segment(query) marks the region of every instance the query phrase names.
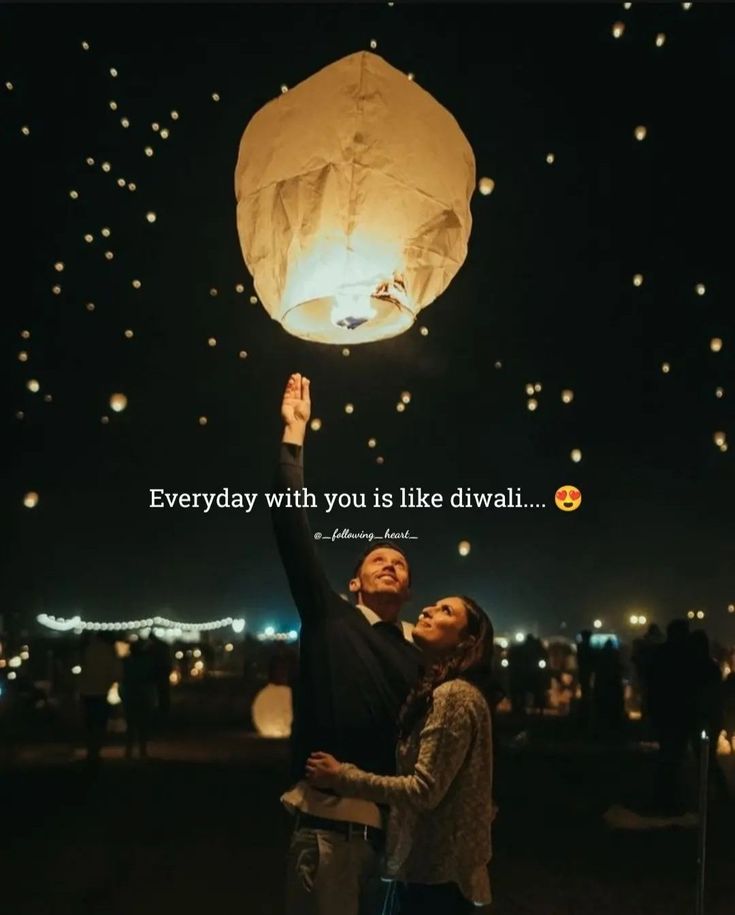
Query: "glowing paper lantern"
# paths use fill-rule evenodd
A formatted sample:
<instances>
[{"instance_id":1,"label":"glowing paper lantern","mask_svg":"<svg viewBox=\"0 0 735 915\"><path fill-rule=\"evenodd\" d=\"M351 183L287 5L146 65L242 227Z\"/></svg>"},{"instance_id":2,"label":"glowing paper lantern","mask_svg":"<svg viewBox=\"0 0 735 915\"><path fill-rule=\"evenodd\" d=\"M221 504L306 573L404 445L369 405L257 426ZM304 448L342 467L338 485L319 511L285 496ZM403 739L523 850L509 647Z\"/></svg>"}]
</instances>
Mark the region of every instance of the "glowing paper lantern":
<instances>
[{"instance_id":1,"label":"glowing paper lantern","mask_svg":"<svg viewBox=\"0 0 735 915\"><path fill-rule=\"evenodd\" d=\"M470 554L471 549L471 545L469 541L464 540L459 543L458 548L459 555L464 557Z\"/></svg>"},{"instance_id":2,"label":"glowing paper lantern","mask_svg":"<svg viewBox=\"0 0 735 915\"><path fill-rule=\"evenodd\" d=\"M670 371L670 364L667 362L663 362L665 363L662 363L661 369L664 374L668 374Z\"/></svg>"},{"instance_id":3,"label":"glowing paper lantern","mask_svg":"<svg viewBox=\"0 0 735 915\"><path fill-rule=\"evenodd\" d=\"M636 140L642 141L646 138L647 134L647 129L644 125L640 125L636 127L634 132Z\"/></svg>"},{"instance_id":4,"label":"glowing paper lantern","mask_svg":"<svg viewBox=\"0 0 735 915\"><path fill-rule=\"evenodd\" d=\"M121 393L115 393L111 395L109 402L110 407L113 411L119 413L125 410L128 402L126 396Z\"/></svg>"},{"instance_id":5,"label":"glowing paper lantern","mask_svg":"<svg viewBox=\"0 0 735 915\"><path fill-rule=\"evenodd\" d=\"M722 338L713 338L710 342L710 347L711 351L716 353L721 351L723 344Z\"/></svg>"},{"instance_id":6,"label":"glowing paper lantern","mask_svg":"<svg viewBox=\"0 0 735 915\"><path fill-rule=\"evenodd\" d=\"M714 433L713 438L714 442L718 447L722 447L726 441L726 435L723 431L718 431Z\"/></svg>"},{"instance_id":7,"label":"glowing paper lantern","mask_svg":"<svg viewBox=\"0 0 735 915\"><path fill-rule=\"evenodd\" d=\"M613 37L617 39L621 37L624 33L625 29L625 25L621 20L613 24L612 31Z\"/></svg>"},{"instance_id":8,"label":"glowing paper lantern","mask_svg":"<svg viewBox=\"0 0 735 915\"><path fill-rule=\"evenodd\" d=\"M23 499L23 503L25 507L31 509L36 507L39 500L39 496L37 492L33 491L26 493Z\"/></svg>"},{"instance_id":9,"label":"glowing paper lantern","mask_svg":"<svg viewBox=\"0 0 735 915\"><path fill-rule=\"evenodd\" d=\"M574 397L574 392L570 389L564 389L561 393L561 399L564 404L568 404L572 402Z\"/></svg>"},{"instance_id":10,"label":"glowing paper lantern","mask_svg":"<svg viewBox=\"0 0 735 915\"><path fill-rule=\"evenodd\" d=\"M484 196L488 196L494 191L495 184L494 180L488 177L482 177L478 184L478 189L480 193Z\"/></svg>"},{"instance_id":11,"label":"glowing paper lantern","mask_svg":"<svg viewBox=\"0 0 735 915\"><path fill-rule=\"evenodd\" d=\"M290 736L293 719L292 691L289 686L270 683L257 694L253 702L251 712L254 725L261 736L275 738L286 738Z\"/></svg>"},{"instance_id":12,"label":"glowing paper lantern","mask_svg":"<svg viewBox=\"0 0 735 915\"><path fill-rule=\"evenodd\" d=\"M576 463L580 462L582 459L582 453L580 449L573 449L570 455L572 461Z\"/></svg>"},{"instance_id":13,"label":"glowing paper lantern","mask_svg":"<svg viewBox=\"0 0 735 915\"><path fill-rule=\"evenodd\" d=\"M340 345L369 342L398 335L412 326L417 314L445 290L465 260L472 221L469 205L476 178L473 150L452 115L422 89L375 54L361 51L331 64L265 106L250 120L241 140L235 176L238 230L244 259L265 309L290 333L303 339Z\"/></svg>"}]
</instances>

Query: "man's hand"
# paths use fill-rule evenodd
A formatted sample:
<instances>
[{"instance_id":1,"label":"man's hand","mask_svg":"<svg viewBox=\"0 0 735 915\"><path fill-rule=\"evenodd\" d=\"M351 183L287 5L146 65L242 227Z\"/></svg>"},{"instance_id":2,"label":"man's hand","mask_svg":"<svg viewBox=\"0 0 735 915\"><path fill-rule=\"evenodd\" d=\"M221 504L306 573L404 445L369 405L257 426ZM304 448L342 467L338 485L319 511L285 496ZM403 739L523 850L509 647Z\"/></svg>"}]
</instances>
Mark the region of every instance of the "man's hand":
<instances>
[{"instance_id":1,"label":"man's hand","mask_svg":"<svg viewBox=\"0 0 735 915\"><path fill-rule=\"evenodd\" d=\"M306 765L306 778L309 783L315 787L320 788L330 788L334 786L336 776L339 772L341 764L332 755L322 752L315 752L310 755Z\"/></svg>"},{"instance_id":2,"label":"man's hand","mask_svg":"<svg viewBox=\"0 0 735 915\"><path fill-rule=\"evenodd\" d=\"M305 436L306 425L310 417L311 410L310 391L310 380L299 373L295 373L290 376L285 390L281 408L281 414L284 424L283 443L303 445Z\"/></svg>"}]
</instances>

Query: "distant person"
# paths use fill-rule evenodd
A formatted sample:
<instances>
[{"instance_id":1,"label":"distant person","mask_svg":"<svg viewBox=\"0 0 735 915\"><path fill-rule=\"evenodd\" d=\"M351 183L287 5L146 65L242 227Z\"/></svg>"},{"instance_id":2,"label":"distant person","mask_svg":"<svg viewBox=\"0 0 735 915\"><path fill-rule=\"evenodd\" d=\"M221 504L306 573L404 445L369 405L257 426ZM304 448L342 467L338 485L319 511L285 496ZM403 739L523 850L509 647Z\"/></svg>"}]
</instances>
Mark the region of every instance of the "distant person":
<instances>
[{"instance_id":1,"label":"distant person","mask_svg":"<svg viewBox=\"0 0 735 915\"><path fill-rule=\"evenodd\" d=\"M655 653L651 667L649 704L654 732L659 744L657 799L663 813L669 815L680 815L685 812L686 806L682 792L681 777L688 746L697 724L697 696L694 653L687 620L677 619L668 624L666 640Z\"/></svg>"},{"instance_id":2,"label":"distant person","mask_svg":"<svg viewBox=\"0 0 735 915\"><path fill-rule=\"evenodd\" d=\"M624 702L623 669L619 651L613 639L607 639L596 660L594 692L595 721L602 730L614 733L621 731L624 723Z\"/></svg>"},{"instance_id":3,"label":"distant person","mask_svg":"<svg viewBox=\"0 0 735 915\"><path fill-rule=\"evenodd\" d=\"M531 661L529 647L530 634L524 641L513 643L508 651L508 658L509 666L508 673L510 698L513 715L523 723L527 715L528 695L533 688L531 669Z\"/></svg>"},{"instance_id":4,"label":"distant person","mask_svg":"<svg viewBox=\"0 0 735 915\"><path fill-rule=\"evenodd\" d=\"M98 632L84 631L81 643L81 670L78 683L79 694L83 712L86 743L86 757L88 764L93 766L99 763L108 725L109 713L108 694L113 683L121 681L121 665L115 651L114 645Z\"/></svg>"},{"instance_id":5,"label":"distant person","mask_svg":"<svg viewBox=\"0 0 735 915\"><path fill-rule=\"evenodd\" d=\"M148 758L148 743L156 699L156 662L149 643L139 639L131 643L129 655L124 659L121 695L127 725L126 736L126 758L132 759L134 749L137 745L140 759Z\"/></svg>"},{"instance_id":6,"label":"distant person","mask_svg":"<svg viewBox=\"0 0 735 915\"><path fill-rule=\"evenodd\" d=\"M549 686L549 654L541 639L528 634L527 638L528 666L528 683L532 697L533 707L536 712L543 713L547 705L547 693Z\"/></svg>"},{"instance_id":7,"label":"distant person","mask_svg":"<svg viewBox=\"0 0 735 915\"><path fill-rule=\"evenodd\" d=\"M173 668L171 653L169 646L152 632L149 639L149 647L155 685L157 716L160 724L166 724L170 716L170 703L171 685L170 678Z\"/></svg>"},{"instance_id":8,"label":"distant person","mask_svg":"<svg viewBox=\"0 0 735 915\"><path fill-rule=\"evenodd\" d=\"M724 687L719 666L711 656L708 636L704 631L698 630L691 635L696 695L696 715L694 731L691 736L692 746L699 761L700 757L701 732L705 731L709 737L708 765L710 778L714 790L723 801L729 798L729 791L726 778L717 758L717 750L719 737L724 728Z\"/></svg>"},{"instance_id":9,"label":"distant person","mask_svg":"<svg viewBox=\"0 0 735 915\"><path fill-rule=\"evenodd\" d=\"M654 623L649 626L643 638L635 640L633 649L632 662L635 672L640 701L641 716L646 730L650 730L650 696L652 671L657 650L664 641L664 636L659 626Z\"/></svg>"},{"instance_id":10,"label":"distant person","mask_svg":"<svg viewBox=\"0 0 735 915\"><path fill-rule=\"evenodd\" d=\"M428 670L405 701L399 720L399 740L396 753L397 776L370 773L321 751L311 755L307 764L308 779L314 786L334 790L340 795L390 805L386 854L387 876L397 882L401 915L468 915L492 900L487 867L491 856L492 788L492 753L491 708L494 693L491 671L494 632L490 620L474 601L466 597L449 597L423 609L413 630L413 639L423 650Z\"/></svg>"},{"instance_id":11,"label":"distant person","mask_svg":"<svg viewBox=\"0 0 735 915\"><path fill-rule=\"evenodd\" d=\"M581 630L577 646L577 660L578 680L580 691L580 698L579 715L580 723L584 729L589 729L592 719L593 680L594 678L596 650L592 646L592 632L588 630Z\"/></svg>"},{"instance_id":12,"label":"distant person","mask_svg":"<svg viewBox=\"0 0 735 915\"><path fill-rule=\"evenodd\" d=\"M735 754L735 671L731 671L727 676L723 683L723 727L727 739L730 744L731 750Z\"/></svg>"}]
</instances>

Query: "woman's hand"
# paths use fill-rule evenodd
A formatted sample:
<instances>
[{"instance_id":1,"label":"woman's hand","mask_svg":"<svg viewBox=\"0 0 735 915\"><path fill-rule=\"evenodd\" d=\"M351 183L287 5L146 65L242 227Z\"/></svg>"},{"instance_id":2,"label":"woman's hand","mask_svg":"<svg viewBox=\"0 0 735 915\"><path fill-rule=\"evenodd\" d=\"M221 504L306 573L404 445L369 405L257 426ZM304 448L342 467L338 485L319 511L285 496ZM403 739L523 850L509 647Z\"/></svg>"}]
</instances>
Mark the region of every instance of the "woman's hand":
<instances>
[{"instance_id":1,"label":"woman's hand","mask_svg":"<svg viewBox=\"0 0 735 915\"><path fill-rule=\"evenodd\" d=\"M320 752L315 752L310 755L306 765L306 778L309 783L315 787L329 788L333 786L340 769L341 763L328 753Z\"/></svg>"}]
</instances>

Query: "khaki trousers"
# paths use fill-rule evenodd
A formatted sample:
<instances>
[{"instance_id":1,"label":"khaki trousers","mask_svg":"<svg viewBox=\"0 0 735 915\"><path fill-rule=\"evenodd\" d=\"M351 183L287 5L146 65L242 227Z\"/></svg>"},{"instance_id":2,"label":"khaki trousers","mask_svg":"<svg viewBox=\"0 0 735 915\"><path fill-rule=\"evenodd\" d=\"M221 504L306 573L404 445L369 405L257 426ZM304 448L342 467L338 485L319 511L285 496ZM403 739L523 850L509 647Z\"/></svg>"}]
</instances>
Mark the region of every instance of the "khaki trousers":
<instances>
[{"instance_id":1,"label":"khaki trousers","mask_svg":"<svg viewBox=\"0 0 735 915\"><path fill-rule=\"evenodd\" d=\"M388 884L380 881L379 874L380 849L358 834L348 837L332 831L302 827L294 830L289 848L287 882L287 915L381 915Z\"/></svg>"}]
</instances>

